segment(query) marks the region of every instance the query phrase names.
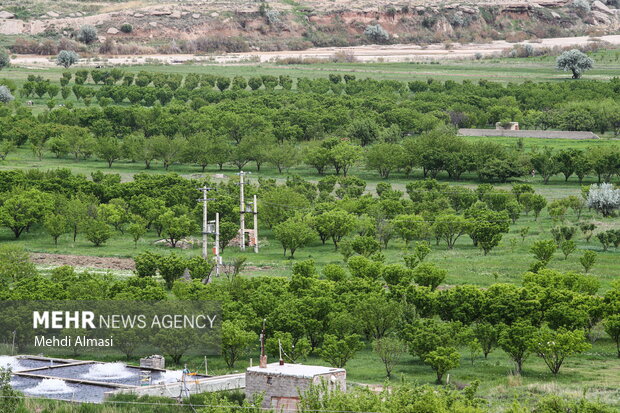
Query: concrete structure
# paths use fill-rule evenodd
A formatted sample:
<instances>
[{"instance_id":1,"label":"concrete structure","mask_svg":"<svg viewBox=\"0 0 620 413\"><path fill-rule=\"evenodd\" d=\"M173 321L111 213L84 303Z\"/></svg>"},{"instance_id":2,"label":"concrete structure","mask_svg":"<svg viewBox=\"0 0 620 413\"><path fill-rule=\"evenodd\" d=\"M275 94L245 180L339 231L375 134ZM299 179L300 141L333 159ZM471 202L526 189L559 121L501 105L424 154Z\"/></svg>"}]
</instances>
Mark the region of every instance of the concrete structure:
<instances>
[{"instance_id":1,"label":"concrete structure","mask_svg":"<svg viewBox=\"0 0 620 413\"><path fill-rule=\"evenodd\" d=\"M294 364L270 363L263 367L252 367L247 369L245 377L245 389L246 397L251 400L255 394L264 394L262 408L272 408L279 412L295 411L301 395L313 385L325 382L329 391L346 391L346 369Z\"/></svg>"},{"instance_id":2,"label":"concrete structure","mask_svg":"<svg viewBox=\"0 0 620 413\"><path fill-rule=\"evenodd\" d=\"M518 122L496 122L496 130L520 130Z\"/></svg>"},{"instance_id":3,"label":"concrete structure","mask_svg":"<svg viewBox=\"0 0 620 413\"><path fill-rule=\"evenodd\" d=\"M160 355L153 355L145 358L141 358L140 361L140 367L143 367L153 369L165 369L165 357L164 357Z\"/></svg>"},{"instance_id":4,"label":"concrete structure","mask_svg":"<svg viewBox=\"0 0 620 413\"><path fill-rule=\"evenodd\" d=\"M498 137L531 138L554 139L570 139L577 140L600 139L600 137L591 132L565 131L530 130L480 129L469 129L461 128L458 132L459 136L480 137Z\"/></svg>"}]
</instances>

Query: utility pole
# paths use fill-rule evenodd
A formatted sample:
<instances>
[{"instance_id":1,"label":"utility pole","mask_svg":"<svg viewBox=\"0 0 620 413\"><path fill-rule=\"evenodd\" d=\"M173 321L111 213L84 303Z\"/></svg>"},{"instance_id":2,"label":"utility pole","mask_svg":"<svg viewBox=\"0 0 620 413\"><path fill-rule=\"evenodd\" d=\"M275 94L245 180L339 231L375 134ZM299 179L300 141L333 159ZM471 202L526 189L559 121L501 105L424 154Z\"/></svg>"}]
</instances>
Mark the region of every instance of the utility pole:
<instances>
[{"instance_id":1,"label":"utility pole","mask_svg":"<svg viewBox=\"0 0 620 413\"><path fill-rule=\"evenodd\" d=\"M244 178L245 172L241 171L239 172L240 182L239 181L240 189L240 249L245 252L245 210L244 187Z\"/></svg>"},{"instance_id":2,"label":"utility pole","mask_svg":"<svg viewBox=\"0 0 620 413\"><path fill-rule=\"evenodd\" d=\"M254 237L254 252L257 253L259 252L258 233L258 222L257 201L257 195L253 195L253 215Z\"/></svg>"},{"instance_id":3,"label":"utility pole","mask_svg":"<svg viewBox=\"0 0 620 413\"><path fill-rule=\"evenodd\" d=\"M203 259L207 260L208 250L208 232L207 209L207 205L209 200L207 196L208 191L210 191L214 188L210 188L205 185L203 187L196 189L202 192L203 197L197 201L203 203L203 218L202 239L203 237L202 244L202 255Z\"/></svg>"},{"instance_id":4,"label":"utility pole","mask_svg":"<svg viewBox=\"0 0 620 413\"><path fill-rule=\"evenodd\" d=\"M216 271L216 276L219 277L220 273L220 266L221 262L220 253L220 240L219 217L219 213L220 212L216 213L215 226L215 249Z\"/></svg>"}]
</instances>

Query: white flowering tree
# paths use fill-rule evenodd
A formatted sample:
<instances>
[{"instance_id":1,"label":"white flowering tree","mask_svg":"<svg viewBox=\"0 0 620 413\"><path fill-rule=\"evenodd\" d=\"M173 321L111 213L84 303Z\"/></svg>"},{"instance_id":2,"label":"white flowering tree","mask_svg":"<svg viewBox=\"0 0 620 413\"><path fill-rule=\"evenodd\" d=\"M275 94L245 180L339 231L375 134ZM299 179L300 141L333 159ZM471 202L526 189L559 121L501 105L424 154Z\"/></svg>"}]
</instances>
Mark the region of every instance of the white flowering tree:
<instances>
[{"instance_id":1,"label":"white flowering tree","mask_svg":"<svg viewBox=\"0 0 620 413\"><path fill-rule=\"evenodd\" d=\"M577 49L573 49L569 51L566 51L559 56L556 61L557 70L571 71L573 75L573 79L580 79L584 71L592 69L594 62L591 58Z\"/></svg>"},{"instance_id":2,"label":"white flowering tree","mask_svg":"<svg viewBox=\"0 0 620 413\"><path fill-rule=\"evenodd\" d=\"M607 217L612 215L614 211L620 208L620 189L614 189L613 185L609 183L604 183L599 185L592 185L589 190L586 202L588 207L600 212L603 216Z\"/></svg>"}]
</instances>

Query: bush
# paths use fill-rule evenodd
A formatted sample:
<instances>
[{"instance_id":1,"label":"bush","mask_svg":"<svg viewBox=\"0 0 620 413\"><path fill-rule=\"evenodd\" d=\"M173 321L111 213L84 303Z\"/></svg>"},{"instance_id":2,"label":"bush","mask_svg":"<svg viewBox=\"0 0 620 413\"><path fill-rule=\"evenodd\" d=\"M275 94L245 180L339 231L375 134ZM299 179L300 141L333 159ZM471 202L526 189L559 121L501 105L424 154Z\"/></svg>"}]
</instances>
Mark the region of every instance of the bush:
<instances>
[{"instance_id":1,"label":"bush","mask_svg":"<svg viewBox=\"0 0 620 413\"><path fill-rule=\"evenodd\" d=\"M151 277L156 275L160 260L160 256L147 251L143 253L139 254L134 258L135 266L135 272L137 276L142 277Z\"/></svg>"},{"instance_id":2,"label":"bush","mask_svg":"<svg viewBox=\"0 0 620 413\"><path fill-rule=\"evenodd\" d=\"M379 43L387 42L390 38L389 33L378 24L374 25L370 25L365 28L364 33L370 40L374 42Z\"/></svg>"},{"instance_id":3,"label":"bush","mask_svg":"<svg viewBox=\"0 0 620 413\"><path fill-rule=\"evenodd\" d=\"M120 30L121 32L126 33L130 33L133 31L133 27L132 25L128 23L125 23L121 25Z\"/></svg>"},{"instance_id":4,"label":"bush","mask_svg":"<svg viewBox=\"0 0 620 413\"><path fill-rule=\"evenodd\" d=\"M97 39L97 31L95 27L91 25L85 25L81 27L80 28L77 36L78 40L86 44L90 44L96 41Z\"/></svg>"}]
</instances>

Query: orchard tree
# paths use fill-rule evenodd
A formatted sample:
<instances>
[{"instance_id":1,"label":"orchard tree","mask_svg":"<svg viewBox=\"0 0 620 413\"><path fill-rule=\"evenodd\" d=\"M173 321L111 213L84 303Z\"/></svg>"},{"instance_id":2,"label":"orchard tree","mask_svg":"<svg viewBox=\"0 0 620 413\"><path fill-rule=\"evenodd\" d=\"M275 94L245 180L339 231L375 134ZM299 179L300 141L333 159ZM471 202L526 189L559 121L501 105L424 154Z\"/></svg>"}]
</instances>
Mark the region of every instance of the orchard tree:
<instances>
[{"instance_id":1,"label":"orchard tree","mask_svg":"<svg viewBox=\"0 0 620 413\"><path fill-rule=\"evenodd\" d=\"M408 246L411 241L415 239L422 239L427 237L430 232L430 226L421 215L409 214L407 215L397 215L392 221L395 230L399 237L405 241L405 245Z\"/></svg>"},{"instance_id":2,"label":"orchard tree","mask_svg":"<svg viewBox=\"0 0 620 413\"><path fill-rule=\"evenodd\" d=\"M235 364L241 357L245 355L252 345L258 338L256 334L251 331L247 330L245 324L240 320L226 320L222 322L221 331L221 342L222 356L223 356L227 366L230 369L234 368Z\"/></svg>"},{"instance_id":3,"label":"orchard tree","mask_svg":"<svg viewBox=\"0 0 620 413\"><path fill-rule=\"evenodd\" d=\"M435 219L432 227L437 239L443 239L447 244L448 249L453 249L456 242L463 234L467 233L471 225L470 221L465 218L461 215L452 214L448 213L444 213Z\"/></svg>"},{"instance_id":4,"label":"orchard tree","mask_svg":"<svg viewBox=\"0 0 620 413\"><path fill-rule=\"evenodd\" d=\"M620 359L620 314L616 314L612 315L605 320L604 320L603 324L605 331L612 339L615 343L617 348L617 355Z\"/></svg>"},{"instance_id":5,"label":"orchard tree","mask_svg":"<svg viewBox=\"0 0 620 413\"><path fill-rule=\"evenodd\" d=\"M487 322L481 322L474 324L472 328L474 337L477 339L480 345L485 359L487 359L488 354L497 346L498 335L498 331L491 323Z\"/></svg>"},{"instance_id":6,"label":"orchard tree","mask_svg":"<svg viewBox=\"0 0 620 413\"><path fill-rule=\"evenodd\" d=\"M52 209L53 203L49 194L40 191L36 189L32 189L24 191L17 191L9 193L0 209L0 223L12 231L16 239L20 237L30 226L40 222L45 215Z\"/></svg>"},{"instance_id":7,"label":"orchard tree","mask_svg":"<svg viewBox=\"0 0 620 413\"><path fill-rule=\"evenodd\" d=\"M385 366L387 378L390 380L393 369L399 362L406 353L407 349L406 343L396 337L390 336L386 336L375 340L373 343L373 350L379 357Z\"/></svg>"},{"instance_id":8,"label":"orchard tree","mask_svg":"<svg viewBox=\"0 0 620 413\"><path fill-rule=\"evenodd\" d=\"M73 51L69 50L61 50L57 56L56 64L65 68L68 68L74 64L78 62L79 58L78 54Z\"/></svg>"},{"instance_id":9,"label":"orchard tree","mask_svg":"<svg viewBox=\"0 0 620 413\"><path fill-rule=\"evenodd\" d=\"M583 72L592 69L594 62L592 59L578 49L572 49L572 50L563 52L556 60L556 66L558 70L571 71L573 80L581 78Z\"/></svg>"},{"instance_id":10,"label":"orchard tree","mask_svg":"<svg viewBox=\"0 0 620 413\"><path fill-rule=\"evenodd\" d=\"M346 177L349 170L360 158L362 153L361 147L354 144L348 141L341 141L329 150L329 159L334 167L338 176L341 172Z\"/></svg>"},{"instance_id":11,"label":"orchard tree","mask_svg":"<svg viewBox=\"0 0 620 413\"><path fill-rule=\"evenodd\" d=\"M434 350L428 353L424 359L424 362L429 365L436 373L437 378L436 383L439 384L443 384L443 376L450 370L456 368L460 365L460 355L456 349L452 347L445 347L441 346Z\"/></svg>"},{"instance_id":12,"label":"orchard tree","mask_svg":"<svg viewBox=\"0 0 620 413\"><path fill-rule=\"evenodd\" d=\"M84 232L87 240L93 243L96 248L102 245L111 237L113 232L111 226L103 220L99 219L91 219L86 222L84 228Z\"/></svg>"},{"instance_id":13,"label":"orchard tree","mask_svg":"<svg viewBox=\"0 0 620 413\"><path fill-rule=\"evenodd\" d=\"M195 330L190 328L172 329L168 329L162 328L153 338L153 342L160 350L163 354L172 359L173 363L179 364L183 355L197 342L199 338Z\"/></svg>"},{"instance_id":14,"label":"orchard tree","mask_svg":"<svg viewBox=\"0 0 620 413\"><path fill-rule=\"evenodd\" d=\"M506 352L515 363L516 370L516 374L520 375L522 371L523 365L531 353L532 349L532 344L538 327L532 326L528 321L517 321L511 325L502 327L499 337L498 342L499 347Z\"/></svg>"},{"instance_id":15,"label":"orchard tree","mask_svg":"<svg viewBox=\"0 0 620 413\"><path fill-rule=\"evenodd\" d=\"M345 367L346 364L363 346L360 335L354 334L347 335L341 338L331 334L325 334L323 344L319 351L320 357L334 367L341 368Z\"/></svg>"},{"instance_id":16,"label":"orchard tree","mask_svg":"<svg viewBox=\"0 0 620 413\"><path fill-rule=\"evenodd\" d=\"M447 275L447 270L442 269L438 267L432 263L425 262L418 265L413 271L413 277L416 283L420 285L429 287L431 290L435 290L445 279Z\"/></svg>"},{"instance_id":17,"label":"orchard tree","mask_svg":"<svg viewBox=\"0 0 620 413\"><path fill-rule=\"evenodd\" d=\"M534 152L531 156L530 161L535 170L543 177L544 184L548 184L549 179L556 174L561 171L561 166L553 152L553 149L549 147L544 147L541 152Z\"/></svg>"},{"instance_id":18,"label":"orchard tree","mask_svg":"<svg viewBox=\"0 0 620 413\"><path fill-rule=\"evenodd\" d=\"M335 249L338 250L338 244L341 240L344 237L351 233L355 228L356 221L354 216L343 210L339 209L333 209L320 215L315 218L315 227L319 233L325 234L326 238L331 238L334 244Z\"/></svg>"},{"instance_id":19,"label":"orchard tree","mask_svg":"<svg viewBox=\"0 0 620 413\"><path fill-rule=\"evenodd\" d=\"M614 189L613 185L609 183L604 183L599 185L592 185L589 190L586 201L587 207L595 210L600 213L605 217L611 216L616 210L620 208L620 189Z\"/></svg>"},{"instance_id":20,"label":"orchard tree","mask_svg":"<svg viewBox=\"0 0 620 413\"><path fill-rule=\"evenodd\" d=\"M316 233L309 224L308 218L302 215L299 215L292 217L274 227L274 233L275 237L281 244L283 248L285 257L288 249L291 254L291 258L294 258L294 254L296 250L307 245L316 237Z\"/></svg>"},{"instance_id":21,"label":"orchard tree","mask_svg":"<svg viewBox=\"0 0 620 413\"><path fill-rule=\"evenodd\" d=\"M189 236L192 232L196 230L196 223L191 217L185 214L178 216L177 217L173 211L169 210L158 218L162 228L162 233L173 248L175 248L178 242L183 238Z\"/></svg>"},{"instance_id":22,"label":"orchard tree","mask_svg":"<svg viewBox=\"0 0 620 413\"><path fill-rule=\"evenodd\" d=\"M58 243L58 238L62 235L70 232L71 230L67 217L65 215L57 213L50 213L45 216L43 221L44 227L46 231L53 239L56 246Z\"/></svg>"},{"instance_id":23,"label":"orchard tree","mask_svg":"<svg viewBox=\"0 0 620 413\"><path fill-rule=\"evenodd\" d=\"M597 256L596 252L595 252L591 250L585 250L583 255L580 259L580 263L584 269L584 273L588 273L595 263L596 261Z\"/></svg>"},{"instance_id":24,"label":"orchard tree","mask_svg":"<svg viewBox=\"0 0 620 413\"><path fill-rule=\"evenodd\" d=\"M392 171L396 169L402 165L403 154L403 150L401 145L393 143L381 143L371 146L366 153L366 168L375 170L379 173L381 177L387 179Z\"/></svg>"},{"instance_id":25,"label":"orchard tree","mask_svg":"<svg viewBox=\"0 0 620 413\"><path fill-rule=\"evenodd\" d=\"M113 163L117 160L121 158L122 154L122 148L119 140L113 137L100 137L97 141L95 148L95 152L100 158L104 160L108 163L108 167L111 168Z\"/></svg>"},{"instance_id":26,"label":"orchard tree","mask_svg":"<svg viewBox=\"0 0 620 413\"><path fill-rule=\"evenodd\" d=\"M532 348L535 353L544 360L552 374L557 375L566 358L573 355L581 353L592 346L586 342L585 334L583 330L576 330L572 331L561 328L557 330L553 330L546 326L544 326L535 333L532 342Z\"/></svg>"}]
</instances>

